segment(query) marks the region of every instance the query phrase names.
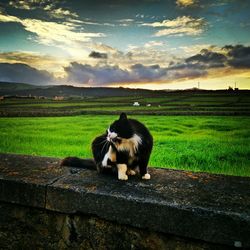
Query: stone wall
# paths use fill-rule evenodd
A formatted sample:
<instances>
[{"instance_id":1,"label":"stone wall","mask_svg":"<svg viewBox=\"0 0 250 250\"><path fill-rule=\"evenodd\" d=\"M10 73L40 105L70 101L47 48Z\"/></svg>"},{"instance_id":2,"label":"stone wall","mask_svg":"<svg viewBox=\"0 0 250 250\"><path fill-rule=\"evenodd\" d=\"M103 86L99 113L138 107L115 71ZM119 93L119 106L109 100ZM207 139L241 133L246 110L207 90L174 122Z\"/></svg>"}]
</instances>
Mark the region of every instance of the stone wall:
<instances>
[{"instance_id":1,"label":"stone wall","mask_svg":"<svg viewBox=\"0 0 250 250\"><path fill-rule=\"evenodd\" d=\"M132 177L127 181L118 181L114 176L98 175L96 171L59 167L60 159L6 154L0 154L0 249L145 249L229 249L237 247L246 248L250 247L250 178L228 176L150 168L152 179L144 182L137 177Z\"/></svg>"}]
</instances>

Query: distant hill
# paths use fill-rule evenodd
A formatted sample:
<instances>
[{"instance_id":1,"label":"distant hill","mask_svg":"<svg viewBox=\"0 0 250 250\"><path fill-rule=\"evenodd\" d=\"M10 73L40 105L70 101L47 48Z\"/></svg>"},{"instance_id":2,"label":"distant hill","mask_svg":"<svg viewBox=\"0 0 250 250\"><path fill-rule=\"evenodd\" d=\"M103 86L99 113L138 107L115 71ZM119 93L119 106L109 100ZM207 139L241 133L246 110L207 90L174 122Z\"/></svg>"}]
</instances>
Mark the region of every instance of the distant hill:
<instances>
[{"instance_id":1,"label":"distant hill","mask_svg":"<svg viewBox=\"0 0 250 250\"><path fill-rule=\"evenodd\" d=\"M22 83L3 82L0 82L0 91L7 90L7 91L10 90L19 90L30 89L38 87L30 84Z\"/></svg>"},{"instance_id":2,"label":"distant hill","mask_svg":"<svg viewBox=\"0 0 250 250\"><path fill-rule=\"evenodd\" d=\"M56 96L62 96L66 98L75 97L77 98L82 97L98 97L131 96L160 96L173 95L206 94L221 94L225 93L229 94L236 94L240 92L242 93L249 94L250 90L204 90L198 89L176 90L172 91L168 90L156 90L138 89L134 89L119 87L120 88L102 87L76 87L69 85L50 85L40 86L23 83L16 83L0 82L0 96L43 96L48 98L52 98Z\"/></svg>"},{"instance_id":3,"label":"distant hill","mask_svg":"<svg viewBox=\"0 0 250 250\"><path fill-rule=\"evenodd\" d=\"M102 87L92 87L94 88L86 87L77 87L65 85L58 85L38 86L22 83L8 83L0 82L0 96L6 95L33 96L44 96L50 98L55 96L74 97L99 97L106 96L110 97L115 96L138 96L149 95L155 93L162 93L165 91L158 91L139 89L120 88Z\"/></svg>"}]
</instances>

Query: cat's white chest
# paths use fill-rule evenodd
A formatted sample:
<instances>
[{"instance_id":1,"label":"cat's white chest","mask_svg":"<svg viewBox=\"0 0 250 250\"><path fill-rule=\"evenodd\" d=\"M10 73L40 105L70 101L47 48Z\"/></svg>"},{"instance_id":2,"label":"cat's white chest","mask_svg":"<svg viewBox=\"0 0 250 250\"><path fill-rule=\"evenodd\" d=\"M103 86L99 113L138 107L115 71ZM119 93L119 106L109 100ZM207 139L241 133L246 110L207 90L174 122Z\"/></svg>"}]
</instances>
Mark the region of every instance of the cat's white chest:
<instances>
[{"instance_id":1,"label":"cat's white chest","mask_svg":"<svg viewBox=\"0 0 250 250\"><path fill-rule=\"evenodd\" d=\"M132 137L128 139L122 139L121 143L119 143L116 147L118 151L126 151L128 152L130 157L133 158L134 158L139 146L142 142L142 141L141 137L136 134L134 134L133 137Z\"/></svg>"}]
</instances>

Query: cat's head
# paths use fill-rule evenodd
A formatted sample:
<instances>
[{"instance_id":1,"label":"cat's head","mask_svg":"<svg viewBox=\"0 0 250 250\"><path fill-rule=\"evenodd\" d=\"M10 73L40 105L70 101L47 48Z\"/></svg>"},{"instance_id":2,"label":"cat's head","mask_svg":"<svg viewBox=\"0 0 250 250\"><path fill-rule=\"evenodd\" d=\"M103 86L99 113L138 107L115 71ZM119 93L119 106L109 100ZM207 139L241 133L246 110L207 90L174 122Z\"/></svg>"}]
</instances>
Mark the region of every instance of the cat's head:
<instances>
[{"instance_id":1,"label":"cat's head","mask_svg":"<svg viewBox=\"0 0 250 250\"><path fill-rule=\"evenodd\" d=\"M121 113L121 114L118 120L114 121L110 126L107 131L107 140L114 143L120 143L118 142L123 140L121 139L128 139L132 137L133 135L133 131L125 113Z\"/></svg>"}]
</instances>

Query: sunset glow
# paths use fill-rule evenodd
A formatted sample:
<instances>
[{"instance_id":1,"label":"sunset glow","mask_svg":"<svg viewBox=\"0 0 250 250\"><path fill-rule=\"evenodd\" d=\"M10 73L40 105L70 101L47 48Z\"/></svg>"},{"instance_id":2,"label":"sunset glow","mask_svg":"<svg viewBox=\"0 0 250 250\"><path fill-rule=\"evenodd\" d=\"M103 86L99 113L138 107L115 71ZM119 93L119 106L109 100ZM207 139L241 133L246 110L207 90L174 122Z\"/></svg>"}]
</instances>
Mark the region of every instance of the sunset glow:
<instances>
[{"instance_id":1,"label":"sunset glow","mask_svg":"<svg viewBox=\"0 0 250 250\"><path fill-rule=\"evenodd\" d=\"M249 13L250 1L226 0L213 1L197 0L175 0L171 1L159 0L138 0L76 1L43 0L39 1L25 0L21 1L15 0L10 1L2 0L0 6L0 82L13 82L28 83L36 85L63 84L87 87L102 86L160 89L182 89L198 87L204 89L225 89L230 86L242 89L250 89L250 17Z\"/></svg>"}]
</instances>

